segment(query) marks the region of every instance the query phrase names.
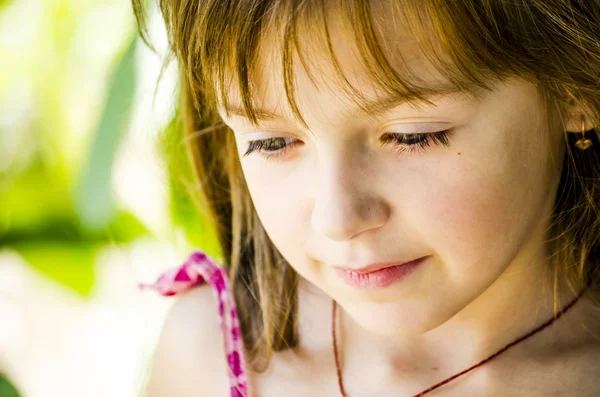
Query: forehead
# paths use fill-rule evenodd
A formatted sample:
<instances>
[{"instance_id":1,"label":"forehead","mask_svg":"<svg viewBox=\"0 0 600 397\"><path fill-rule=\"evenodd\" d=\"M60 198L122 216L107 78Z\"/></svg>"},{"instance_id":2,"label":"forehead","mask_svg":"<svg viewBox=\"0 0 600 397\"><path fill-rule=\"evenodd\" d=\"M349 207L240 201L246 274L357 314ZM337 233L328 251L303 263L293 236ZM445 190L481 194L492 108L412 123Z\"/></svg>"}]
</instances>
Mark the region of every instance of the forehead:
<instances>
[{"instance_id":1,"label":"forehead","mask_svg":"<svg viewBox=\"0 0 600 397\"><path fill-rule=\"evenodd\" d=\"M219 90L218 110L224 118L230 117L231 113L249 117L268 118L277 114L293 115L303 121L302 109L310 109L319 104L336 102L338 107L353 112L357 107L369 113L384 109L390 102L409 101L427 102L430 97L443 94L476 94L472 83L452 81L435 67L422 51L417 41L395 17L396 9L381 2L376 2L369 18L372 24L366 35L358 34L352 20L345 19L333 7L320 16L315 13L307 13L304 18L298 18L292 34L287 26L274 19L260 37L254 57L255 61L250 65L247 84L243 83L240 75L234 70L227 75L227 83Z\"/></svg>"}]
</instances>

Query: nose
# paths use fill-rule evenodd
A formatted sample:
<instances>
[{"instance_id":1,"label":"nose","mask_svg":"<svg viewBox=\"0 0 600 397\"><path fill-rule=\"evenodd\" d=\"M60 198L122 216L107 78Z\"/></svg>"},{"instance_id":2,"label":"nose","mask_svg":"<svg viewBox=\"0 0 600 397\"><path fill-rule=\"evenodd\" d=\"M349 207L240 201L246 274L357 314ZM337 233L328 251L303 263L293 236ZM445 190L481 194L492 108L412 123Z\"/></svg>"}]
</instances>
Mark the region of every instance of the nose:
<instances>
[{"instance_id":1,"label":"nose","mask_svg":"<svg viewBox=\"0 0 600 397\"><path fill-rule=\"evenodd\" d=\"M389 207L374 185L375 178L370 174L369 168L365 162L357 161L358 157L343 153L336 155L329 155L324 159L318 161L317 178L315 182L315 192L311 223L314 230L332 240L339 241L350 240L363 233L383 226L389 217Z\"/></svg>"}]
</instances>

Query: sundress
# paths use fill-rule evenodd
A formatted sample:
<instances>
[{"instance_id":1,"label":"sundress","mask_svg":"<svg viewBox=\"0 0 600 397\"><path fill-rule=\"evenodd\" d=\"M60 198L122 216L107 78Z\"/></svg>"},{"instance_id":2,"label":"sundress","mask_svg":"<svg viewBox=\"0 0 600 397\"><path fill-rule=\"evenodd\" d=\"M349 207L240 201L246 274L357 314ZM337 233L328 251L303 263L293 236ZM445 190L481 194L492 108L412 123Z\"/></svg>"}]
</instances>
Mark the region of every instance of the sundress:
<instances>
[{"instance_id":1,"label":"sundress","mask_svg":"<svg viewBox=\"0 0 600 397\"><path fill-rule=\"evenodd\" d=\"M174 296L206 282L211 285L216 296L220 321L224 342L224 346L227 357L230 392L231 397L248 397L246 372L244 368L244 348L240 329L239 318L230 285L227 271L218 265L216 261L200 250L195 250L182 265L171 269L162 274L153 284L138 284L141 289L152 288L164 296Z\"/></svg>"}]
</instances>

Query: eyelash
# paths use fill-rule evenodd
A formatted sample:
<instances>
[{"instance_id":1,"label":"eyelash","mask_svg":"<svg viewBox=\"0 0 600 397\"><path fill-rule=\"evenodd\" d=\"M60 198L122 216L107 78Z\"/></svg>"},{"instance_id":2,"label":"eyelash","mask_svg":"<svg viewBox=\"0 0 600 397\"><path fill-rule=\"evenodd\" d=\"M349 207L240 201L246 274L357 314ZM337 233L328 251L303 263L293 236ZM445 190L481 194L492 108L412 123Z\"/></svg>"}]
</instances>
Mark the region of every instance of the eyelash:
<instances>
[{"instance_id":1,"label":"eyelash","mask_svg":"<svg viewBox=\"0 0 600 397\"><path fill-rule=\"evenodd\" d=\"M383 134L381 147L391 142L395 145L398 154L411 154L423 152L433 144L447 147L450 145L449 140L453 130L449 129L431 133L423 134L389 133ZM254 152L261 153L267 159L279 158L290 150L290 144L297 140L293 138L269 138L269 139L250 141L247 150L243 155L244 157ZM264 150L278 141L285 143L285 146L275 150ZM388 136L388 140L383 138Z\"/></svg>"}]
</instances>

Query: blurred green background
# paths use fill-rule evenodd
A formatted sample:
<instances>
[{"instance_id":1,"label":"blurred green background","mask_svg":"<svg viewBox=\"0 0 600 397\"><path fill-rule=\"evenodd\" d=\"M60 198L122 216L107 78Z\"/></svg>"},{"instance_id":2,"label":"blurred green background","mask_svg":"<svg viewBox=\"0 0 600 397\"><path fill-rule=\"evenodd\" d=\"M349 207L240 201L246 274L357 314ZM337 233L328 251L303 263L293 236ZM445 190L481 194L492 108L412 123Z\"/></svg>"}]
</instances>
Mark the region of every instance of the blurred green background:
<instances>
[{"instance_id":1,"label":"blurred green background","mask_svg":"<svg viewBox=\"0 0 600 397\"><path fill-rule=\"evenodd\" d=\"M176 65L170 64L161 72L167 49L164 28L155 8L150 7L150 39L158 52L151 52L139 38L129 0L0 0L0 229L0 310L0 391L0 397L75 396L139 396L151 354L167 304L136 289L137 282L150 282L164 269L177 265L191 249L199 247L220 260L215 234L209 223L194 207L186 191L194 184L183 146L179 119ZM118 369L120 359L99 350L118 352L119 343L132 347L129 367ZM73 378L75 371L90 371L87 387ZM76 357L68 351L76 347L89 352ZM97 385L107 381L114 383L109 391ZM104 340L107 332L114 332L112 339Z\"/></svg>"}]
</instances>

